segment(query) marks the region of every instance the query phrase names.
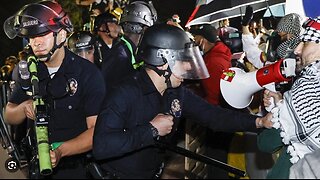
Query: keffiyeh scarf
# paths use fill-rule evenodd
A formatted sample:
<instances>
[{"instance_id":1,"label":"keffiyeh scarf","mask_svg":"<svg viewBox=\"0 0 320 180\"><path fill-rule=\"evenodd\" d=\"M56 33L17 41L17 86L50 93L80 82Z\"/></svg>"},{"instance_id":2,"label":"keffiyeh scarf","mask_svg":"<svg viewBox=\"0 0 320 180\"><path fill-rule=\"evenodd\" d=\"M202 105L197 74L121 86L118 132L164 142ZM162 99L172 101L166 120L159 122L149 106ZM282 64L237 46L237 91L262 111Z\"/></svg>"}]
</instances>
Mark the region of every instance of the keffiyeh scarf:
<instances>
[{"instance_id":1,"label":"keffiyeh scarf","mask_svg":"<svg viewBox=\"0 0 320 180\"><path fill-rule=\"evenodd\" d=\"M305 154L312 152L317 149L320 149L320 61L317 61L304 68L300 78L295 81L290 91L286 92L284 95L284 99L278 103L276 107L271 110L273 114L273 118L272 120L274 123L273 127L282 129L280 135L284 144L288 146L287 152L293 157L289 160L293 163L296 163L299 159L303 158Z\"/></svg>"},{"instance_id":2,"label":"keffiyeh scarf","mask_svg":"<svg viewBox=\"0 0 320 180\"><path fill-rule=\"evenodd\" d=\"M299 36L295 36L282 43L277 47L277 53L280 58L286 58L290 56L293 51L298 45L300 42Z\"/></svg>"}]
</instances>

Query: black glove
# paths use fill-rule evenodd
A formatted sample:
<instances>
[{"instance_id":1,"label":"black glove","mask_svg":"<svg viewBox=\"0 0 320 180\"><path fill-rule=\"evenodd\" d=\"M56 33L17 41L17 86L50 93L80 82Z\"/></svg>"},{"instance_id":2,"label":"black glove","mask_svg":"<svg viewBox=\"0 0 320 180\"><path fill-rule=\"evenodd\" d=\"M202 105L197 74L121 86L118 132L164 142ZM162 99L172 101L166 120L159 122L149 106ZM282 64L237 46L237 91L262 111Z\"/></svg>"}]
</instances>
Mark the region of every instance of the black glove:
<instances>
[{"instance_id":1,"label":"black glove","mask_svg":"<svg viewBox=\"0 0 320 180\"><path fill-rule=\"evenodd\" d=\"M253 9L249 4L246 8L245 16L243 17L242 21L242 25L245 26L249 25L250 21L253 19Z\"/></svg>"}]
</instances>

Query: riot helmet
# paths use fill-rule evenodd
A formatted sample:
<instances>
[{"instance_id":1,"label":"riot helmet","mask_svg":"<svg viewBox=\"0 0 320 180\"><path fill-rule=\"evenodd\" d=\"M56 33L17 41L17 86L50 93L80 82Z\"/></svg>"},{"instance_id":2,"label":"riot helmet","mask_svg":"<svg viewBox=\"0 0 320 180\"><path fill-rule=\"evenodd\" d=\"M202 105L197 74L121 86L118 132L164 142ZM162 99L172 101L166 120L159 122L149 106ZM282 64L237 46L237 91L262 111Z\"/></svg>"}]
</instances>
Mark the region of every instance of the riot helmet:
<instances>
[{"instance_id":1,"label":"riot helmet","mask_svg":"<svg viewBox=\"0 0 320 180\"><path fill-rule=\"evenodd\" d=\"M138 57L142 59L147 67L151 67L153 69L152 67L161 66L168 63L169 67L168 72L173 74L177 77L185 79L201 79L208 78L209 76L208 72L198 46L191 40L185 31L175 26L164 24L158 24L150 27L146 30L142 38L141 43L138 50ZM156 71L160 75L160 74Z\"/></svg>"},{"instance_id":2,"label":"riot helmet","mask_svg":"<svg viewBox=\"0 0 320 180\"><path fill-rule=\"evenodd\" d=\"M125 32L141 33L143 26L151 27L157 20L157 13L152 3L152 1L147 2L141 1L134 1L125 7L122 16L121 15L120 23L123 28Z\"/></svg>"},{"instance_id":3,"label":"riot helmet","mask_svg":"<svg viewBox=\"0 0 320 180\"><path fill-rule=\"evenodd\" d=\"M90 32L86 31L78 31L80 32L75 32L70 35L67 42L67 46L71 51L80 56L88 60L93 63L94 63L94 52L95 42L96 44L95 38Z\"/></svg>"},{"instance_id":4,"label":"riot helmet","mask_svg":"<svg viewBox=\"0 0 320 180\"><path fill-rule=\"evenodd\" d=\"M99 31L99 29L102 25L107 23L110 22L118 24L119 22L116 16L108 12L104 12L106 13L103 13L97 16L94 21L94 30L95 32Z\"/></svg>"},{"instance_id":5,"label":"riot helmet","mask_svg":"<svg viewBox=\"0 0 320 180\"><path fill-rule=\"evenodd\" d=\"M7 36L11 39L15 38L16 36L29 38L32 37L40 36L50 33L48 32L53 32L58 33L61 29L65 29L68 32L72 32L73 28L71 21L66 13L59 4L51 1L41 1L41 2L29 4L23 7L14 15L10 17L5 21L4 26L4 30Z\"/></svg>"},{"instance_id":6,"label":"riot helmet","mask_svg":"<svg viewBox=\"0 0 320 180\"><path fill-rule=\"evenodd\" d=\"M95 40L94 36L89 32L87 31L78 31L80 32L75 32L70 35L68 39L67 44L68 47L71 51L77 53L75 52L86 50L91 50L94 48Z\"/></svg>"}]
</instances>

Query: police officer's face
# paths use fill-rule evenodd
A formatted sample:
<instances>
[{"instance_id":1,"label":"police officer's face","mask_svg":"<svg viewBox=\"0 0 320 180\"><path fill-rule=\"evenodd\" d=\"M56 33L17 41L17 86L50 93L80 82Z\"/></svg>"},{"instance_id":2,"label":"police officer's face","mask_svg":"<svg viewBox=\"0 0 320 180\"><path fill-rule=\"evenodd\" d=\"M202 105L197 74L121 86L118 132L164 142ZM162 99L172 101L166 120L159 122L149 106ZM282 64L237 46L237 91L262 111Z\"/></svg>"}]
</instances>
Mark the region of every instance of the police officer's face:
<instances>
[{"instance_id":1,"label":"police officer's face","mask_svg":"<svg viewBox=\"0 0 320 180\"><path fill-rule=\"evenodd\" d=\"M43 56L48 54L52 48L54 43L54 40L53 33L51 32L45 35L31 38L30 39L30 45L36 57L37 56Z\"/></svg>"},{"instance_id":2,"label":"police officer's face","mask_svg":"<svg viewBox=\"0 0 320 180\"><path fill-rule=\"evenodd\" d=\"M118 37L121 30L120 26L115 23L111 22L107 22L106 24L101 25L100 30L99 28L100 32L104 32L99 34L102 36L106 36L114 38L117 38Z\"/></svg>"},{"instance_id":3,"label":"police officer's face","mask_svg":"<svg viewBox=\"0 0 320 180\"><path fill-rule=\"evenodd\" d=\"M33 37L29 39L29 43L32 49L35 56L39 57L47 55L52 49L54 45L54 39L53 32L51 32L45 35ZM65 41L66 39L66 31L62 30L57 34L57 41L56 43L57 45Z\"/></svg>"},{"instance_id":4,"label":"police officer's face","mask_svg":"<svg viewBox=\"0 0 320 180\"><path fill-rule=\"evenodd\" d=\"M192 68L190 63L186 61L175 61L175 63L171 70L172 70L172 74L171 79L172 85L174 88L180 86L181 84L184 80L183 76L191 70Z\"/></svg>"},{"instance_id":5,"label":"police officer's face","mask_svg":"<svg viewBox=\"0 0 320 180\"><path fill-rule=\"evenodd\" d=\"M88 60L93 63L94 63L94 49L89 49L84 50L76 52L77 55L83 57L83 58Z\"/></svg>"},{"instance_id":6,"label":"police officer's face","mask_svg":"<svg viewBox=\"0 0 320 180\"><path fill-rule=\"evenodd\" d=\"M175 88L180 86L183 81L184 80L177 75L173 73L175 72L172 72L171 77L170 75L171 88ZM168 64L164 64L163 66L157 68L160 68L162 70L168 70L169 66ZM165 76L161 76L161 79L162 77L164 84L166 80L164 77ZM165 72L167 73L169 72ZM168 74L164 74L166 75Z\"/></svg>"}]
</instances>

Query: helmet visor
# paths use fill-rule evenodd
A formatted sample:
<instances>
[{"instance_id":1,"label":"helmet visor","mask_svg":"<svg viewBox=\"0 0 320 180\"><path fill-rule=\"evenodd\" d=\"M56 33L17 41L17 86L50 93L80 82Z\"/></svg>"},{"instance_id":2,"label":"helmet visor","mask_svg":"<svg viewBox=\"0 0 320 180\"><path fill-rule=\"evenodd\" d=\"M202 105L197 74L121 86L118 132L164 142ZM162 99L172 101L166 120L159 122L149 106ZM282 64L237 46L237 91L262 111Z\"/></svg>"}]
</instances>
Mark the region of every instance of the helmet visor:
<instances>
[{"instance_id":1,"label":"helmet visor","mask_svg":"<svg viewBox=\"0 0 320 180\"><path fill-rule=\"evenodd\" d=\"M21 16L17 15L16 16L12 16L7 19L4 24L4 30L7 36L11 39L15 38L16 36L23 37L34 37L44 35L52 31L53 32L57 32L57 24L53 22L47 22L45 23L36 18L32 16L25 15Z\"/></svg>"},{"instance_id":2,"label":"helmet visor","mask_svg":"<svg viewBox=\"0 0 320 180\"><path fill-rule=\"evenodd\" d=\"M7 18L5 22L4 23L3 28L5 33L10 39L14 39L17 35L19 32L19 25L17 26L15 25L19 23L15 21L17 20L16 16L12 16L8 18Z\"/></svg>"},{"instance_id":3,"label":"helmet visor","mask_svg":"<svg viewBox=\"0 0 320 180\"><path fill-rule=\"evenodd\" d=\"M73 52L79 56L84 58L85 59L86 59L92 62L94 61L94 49L92 48L88 48L84 49L78 49L74 51Z\"/></svg>"},{"instance_id":4,"label":"helmet visor","mask_svg":"<svg viewBox=\"0 0 320 180\"><path fill-rule=\"evenodd\" d=\"M165 56L168 61L169 66L172 72L176 77L184 79L204 79L209 77L209 74L201 54L198 46L194 46L192 47L188 47L182 50L167 50L166 48Z\"/></svg>"}]
</instances>

